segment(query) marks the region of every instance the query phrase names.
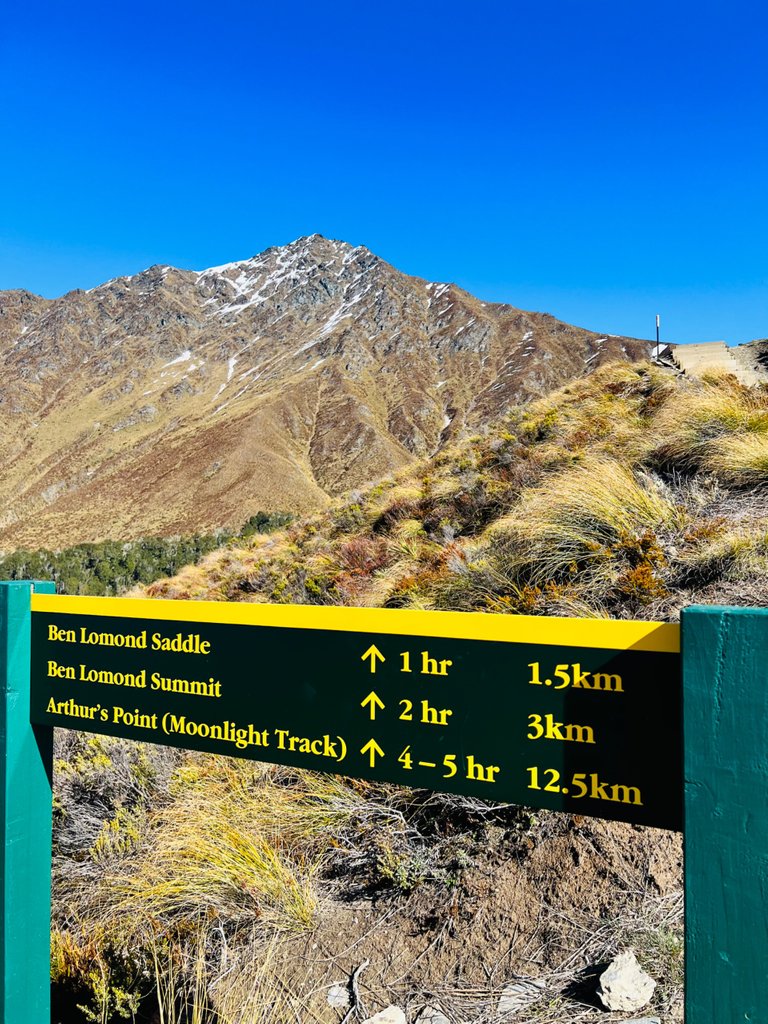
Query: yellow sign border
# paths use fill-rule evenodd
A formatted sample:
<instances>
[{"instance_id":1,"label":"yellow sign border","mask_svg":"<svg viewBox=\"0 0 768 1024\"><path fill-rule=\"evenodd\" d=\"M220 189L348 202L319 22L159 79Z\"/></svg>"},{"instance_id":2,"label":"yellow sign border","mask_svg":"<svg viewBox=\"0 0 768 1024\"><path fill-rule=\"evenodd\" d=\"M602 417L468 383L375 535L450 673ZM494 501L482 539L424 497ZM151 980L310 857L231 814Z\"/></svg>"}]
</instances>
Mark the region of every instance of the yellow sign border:
<instances>
[{"instance_id":1,"label":"yellow sign border","mask_svg":"<svg viewBox=\"0 0 768 1024\"><path fill-rule=\"evenodd\" d=\"M643 621L512 615L489 613L303 605L277 605L260 603L89 597L33 593L31 599L32 612L162 620L183 623L210 623L433 637L620 650L635 650L674 653L680 653L680 628L678 624Z\"/></svg>"}]
</instances>

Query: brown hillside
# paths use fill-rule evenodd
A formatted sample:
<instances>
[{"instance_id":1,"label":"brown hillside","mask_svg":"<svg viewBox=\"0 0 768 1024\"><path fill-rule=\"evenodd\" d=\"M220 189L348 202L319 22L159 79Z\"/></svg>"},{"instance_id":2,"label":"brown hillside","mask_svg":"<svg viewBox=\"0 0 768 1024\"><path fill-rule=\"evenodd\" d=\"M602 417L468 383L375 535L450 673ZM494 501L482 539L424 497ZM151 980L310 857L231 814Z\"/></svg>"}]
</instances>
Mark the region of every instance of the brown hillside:
<instances>
[{"instance_id":1,"label":"brown hillside","mask_svg":"<svg viewBox=\"0 0 768 1024\"><path fill-rule=\"evenodd\" d=\"M158 597L426 608L663 619L676 617L679 607L690 603L764 604L768 575L768 387L746 388L730 375L691 381L651 364L632 366L613 365L513 412L484 435L467 438L363 491L352 493L323 512L296 522L286 533L259 537L242 550L220 550L172 579L152 584L147 592Z\"/></svg>"},{"instance_id":2,"label":"brown hillside","mask_svg":"<svg viewBox=\"0 0 768 1024\"><path fill-rule=\"evenodd\" d=\"M356 984L369 1012L396 1004L410 1024L424 1024L423 1007L438 1004L450 1024L582 1024L658 1018L670 1024L682 1020L682 835L649 828L416 791L62 731L55 875L54 976L63 990L79 984L78 1000L99 1009L140 992L135 980L150 961L159 992L183 992L203 1020L225 1024L263 1024L293 1020L342 1024L349 1005L328 1000ZM764 605L768 579L768 387L743 387L733 375L690 380L657 366L614 364L512 412L500 422L292 524L288 530L210 555L204 562L147 589L155 597L426 607L488 611L672 619L685 603ZM593 1001L595 967L630 947L659 985L642 1011L605 1013ZM502 1013L504 993L521 982L530 999Z\"/></svg>"},{"instance_id":3,"label":"brown hillside","mask_svg":"<svg viewBox=\"0 0 768 1024\"><path fill-rule=\"evenodd\" d=\"M595 967L630 947L658 985L644 1013L670 1023L682 1017L682 836L660 830L456 797L60 731L54 876L53 976L59 992L104 1020L121 1008L146 1012L145 1021L174 1020L172 1009L186 999L190 1018L224 1024L271 1024L275 1021L349 1022L344 994L356 988L369 1013L396 1004L411 1024L425 1024L424 1007L438 1005L449 1022L547 1024L629 1021L630 1014L598 1011L593 1000ZM731 375L688 380L658 366L613 364L513 411L483 434L462 439L373 485L348 494L279 534L258 537L240 550L225 548L147 592L158 597L449 608L487 611L672 618L687 603L764 604L768 577L768 388L745 388ZM528 994L516 1009L503 1002L511 985Z\"/></svg>"},{"instance_id":4,"label":"brown hillside","mask_svg":"<svg viewBox=\"0 0 768 1024\"><path fill-rule=\"evenodd\" d=\"M239 525L254 509L304 511L324 506L332 496L403 467L415 457L429 456L466 431L482 429L516 403L540 395L613 359L636 360L648 356L649 342L600 335L559 322L550 316L480 301L452 284L434 284L404 275L365 249L315 235L247 260L197 273L161 266L51 301L17 291L0 294L0 362L6 386L0 400L0 548L47 545Z\"/></svg>"}]
</instances>

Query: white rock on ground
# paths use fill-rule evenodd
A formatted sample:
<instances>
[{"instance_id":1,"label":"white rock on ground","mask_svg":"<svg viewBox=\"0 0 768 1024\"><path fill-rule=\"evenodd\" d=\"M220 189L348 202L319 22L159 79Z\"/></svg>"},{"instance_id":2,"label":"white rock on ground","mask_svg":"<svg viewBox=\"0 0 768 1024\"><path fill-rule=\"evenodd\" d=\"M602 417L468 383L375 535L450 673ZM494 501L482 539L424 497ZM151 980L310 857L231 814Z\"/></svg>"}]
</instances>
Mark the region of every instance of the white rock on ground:
<instances>
[{"instance_id":1,"label":"white rock on ground","mask_svg":"<svg viewBox=\"0 0 768 1024\"><path fill-rule=\"evenodd\" d=\"M351 1003L351 998L347 984L341 982L331 986L327 995L327 1002L329 1006L340 1009L345 1009L349 1007Z\"/></svg>"},{"instance_id":2,"label":"white rock on ground","mask_svg":"<svg viewBox=\"0 0 768 1024\"><path fill-rule=\"evenodd\" d=\"M407 1024L406 1018L405 1014L401 1008L394 1006L389 1006L364 1021L363 1024Z\"/></svg>"},{"instance_id":3,"label":"white rock on ground","mask_svg":"<svg viewBox=\"0 0 768 1024\"><path fill-rule=\"evenodd\" d=\"M497 1012L500 1015L524 1009L542 996L545 989L544 982L536 980L511 983L502 990Z\"/></svg>"},{"instance_id":4,"label":"white rock on ground","mask_svg":"<svg viewBox=\"0 0 768 1024\"><path fill-rule=\"evenodd\" d=\"M613 1011L633 1011L643 1008L650 1001L657 983L639 965L633 951L627 950L616 957L600 977L597 992L599 998L606 1009Z\"/></svg>"},{"instance_id":5,"label":"white rock on ground","mask_svg":"<svg viewBox=\"0 0 768 1024\"><path fill-rule=\"evenodd\" d=\"M626 1024L661 1024L660 1018L656 1017L643 1017L645 1018L635 1019L626 1022Z\"/></svg>"},{"instance_id":6,"label":"white rock on ground","mask_svg":"<svg viewBox=\"0 0 768 1024\"><path fill-rule=\"evenodd\" d=\"M448 1019L437 1006L426 1005L419 1013L416 1018L415 1024L451 1024Z\"/></svg>"}]
</instances>

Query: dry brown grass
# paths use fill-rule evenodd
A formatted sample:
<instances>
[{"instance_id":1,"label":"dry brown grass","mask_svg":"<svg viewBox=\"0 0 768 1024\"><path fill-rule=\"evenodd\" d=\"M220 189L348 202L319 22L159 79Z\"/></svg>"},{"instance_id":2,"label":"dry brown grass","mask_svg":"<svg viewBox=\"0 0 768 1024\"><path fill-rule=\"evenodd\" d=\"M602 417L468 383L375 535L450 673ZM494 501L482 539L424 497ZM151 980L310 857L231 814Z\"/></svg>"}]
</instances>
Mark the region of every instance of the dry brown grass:
<instances>
[{"instance_id":1,"label":"dry brown grass","mask_svg":"<svg viewBox=\"0 0 768 1024\"><path fill-rule=\"evenodd\" d=\"M616 364L511 414L496 431L455 444L427 463L422 463L342 500L333 510L296 524L282 535L261 539L247 549L213 555L199 567L149 589L156 596L302 603L457 608L554 614L672 614L697 586L716 582L719 567L730 586L743 574L762 570L759 555L747 555L755 527L741 525L729 542L735 556L719 558L685 536L693 524L707 520L712 505L736 500L736 493L759 494L768 468L768 390L747 390L728 378L697 382L681 380L660 368Z\"/></svg>"},{"instance_id":2,"label":"dry brown grass","mask_svg":"<svg viewBox=\"0 0 768 1024\"><path fill-rule=\"evenodd\" d=\"M610 571L611 555L622 545L649 532L680 526L680 513L650 479L641 480L615 461L600 458L587 460L577 467L552 476L541 486L523 493L513 513L492 526L485 537L504 553L509 572L537 586L586 571L592 586L601 587L601 573Z\"/></svg>"},{"instance_id":3,"label":"dry brown grass","mask_svg":"<svg viewBox=\"0 0 768 1024\"><path fill-rule=\"evenodd\" d=\"M653 456L661 465L689 472L711 472L726 486L749 487L768 483L768 390L744 388L728 377L692 385L663 407L654 424L656 442Z\"/></svg>"},{"instance_id":4,"label":"dry brown grass","mask_svg":"<svg viewBox=\"0 0 768 1024\"><path fill-rule=\"evenodd\" d=\"M327 512L299 521L284 533L257 538L241 549L216 552L198 566L147 589L152 596L256 601L434 607L510 613L670 617L701 594L753 601L768 586L768 514L764 494L768 398L727 381L686 382L655 368L606 367L597 374L512 415L492 433L458 443L437 457L345 498ZM132 768L123 766L122 809L111 803L90 830L82 876L97 881L79 894L71 916L59 922L58 959L61 975L89 976L92 991L113 1003L125 989L127 968L115 971L110 948L141 948L135 967L166 974L166 988L202 1005L199 979L220 1015L215 1024L265 1023L264 1002L271 999L287 1020L305 1019L308 1009L275 979L285 976L286 944L312 929L329 888L328 864L360 865L403 895L435 875L426 846L414 846L396 799L323 776L251 767L213 768L214 759L193 758L175 768L166 803L145 801L131 789ZM630 940L677 985L677 924L649 913L647 927L636 919L602 935L605 949ZM586 1021L588 1012L568 1001L553 979L549 998L521 1021ZM91 784L98 771L90 760L73 769ZM78 887L62 884L60 898L69 898ZM112 752L99 748L93 756L116 760Z\"/></svg>"}]
</instances>

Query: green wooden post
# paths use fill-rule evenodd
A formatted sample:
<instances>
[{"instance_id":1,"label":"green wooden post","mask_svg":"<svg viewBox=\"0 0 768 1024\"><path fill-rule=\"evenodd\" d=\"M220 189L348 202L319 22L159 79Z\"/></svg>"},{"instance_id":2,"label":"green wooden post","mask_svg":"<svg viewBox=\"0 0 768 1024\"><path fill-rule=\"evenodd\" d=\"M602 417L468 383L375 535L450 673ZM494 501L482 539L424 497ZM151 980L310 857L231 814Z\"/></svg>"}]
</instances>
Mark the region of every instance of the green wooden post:
<instances>
[{"instance_id":1,"label":"green wooden post","mask_svg":"<svg viewBox=\"0 0 768 1024\"><path fill-rule=\"evenodd\" d=\"M54 593L53 583L0 582L0 959L0 1024L47 1024L50 1020L50 913L52 804L51 785L52 730L29 725L31 595L33 587L40 592Z\"/></svg>"},{"instance_id":2,"label":"green wooden post","mask_svg":"<svg viewBox=\"0 0 768 1024\"><path fill-rule=\"evenodd\" d=\"M686 969L686 1020L692 1024L727 1024L768 1022L768 712L768 610L707 607L691 607L682 612L685 780Z\"/></svg>"}]
</instances>

